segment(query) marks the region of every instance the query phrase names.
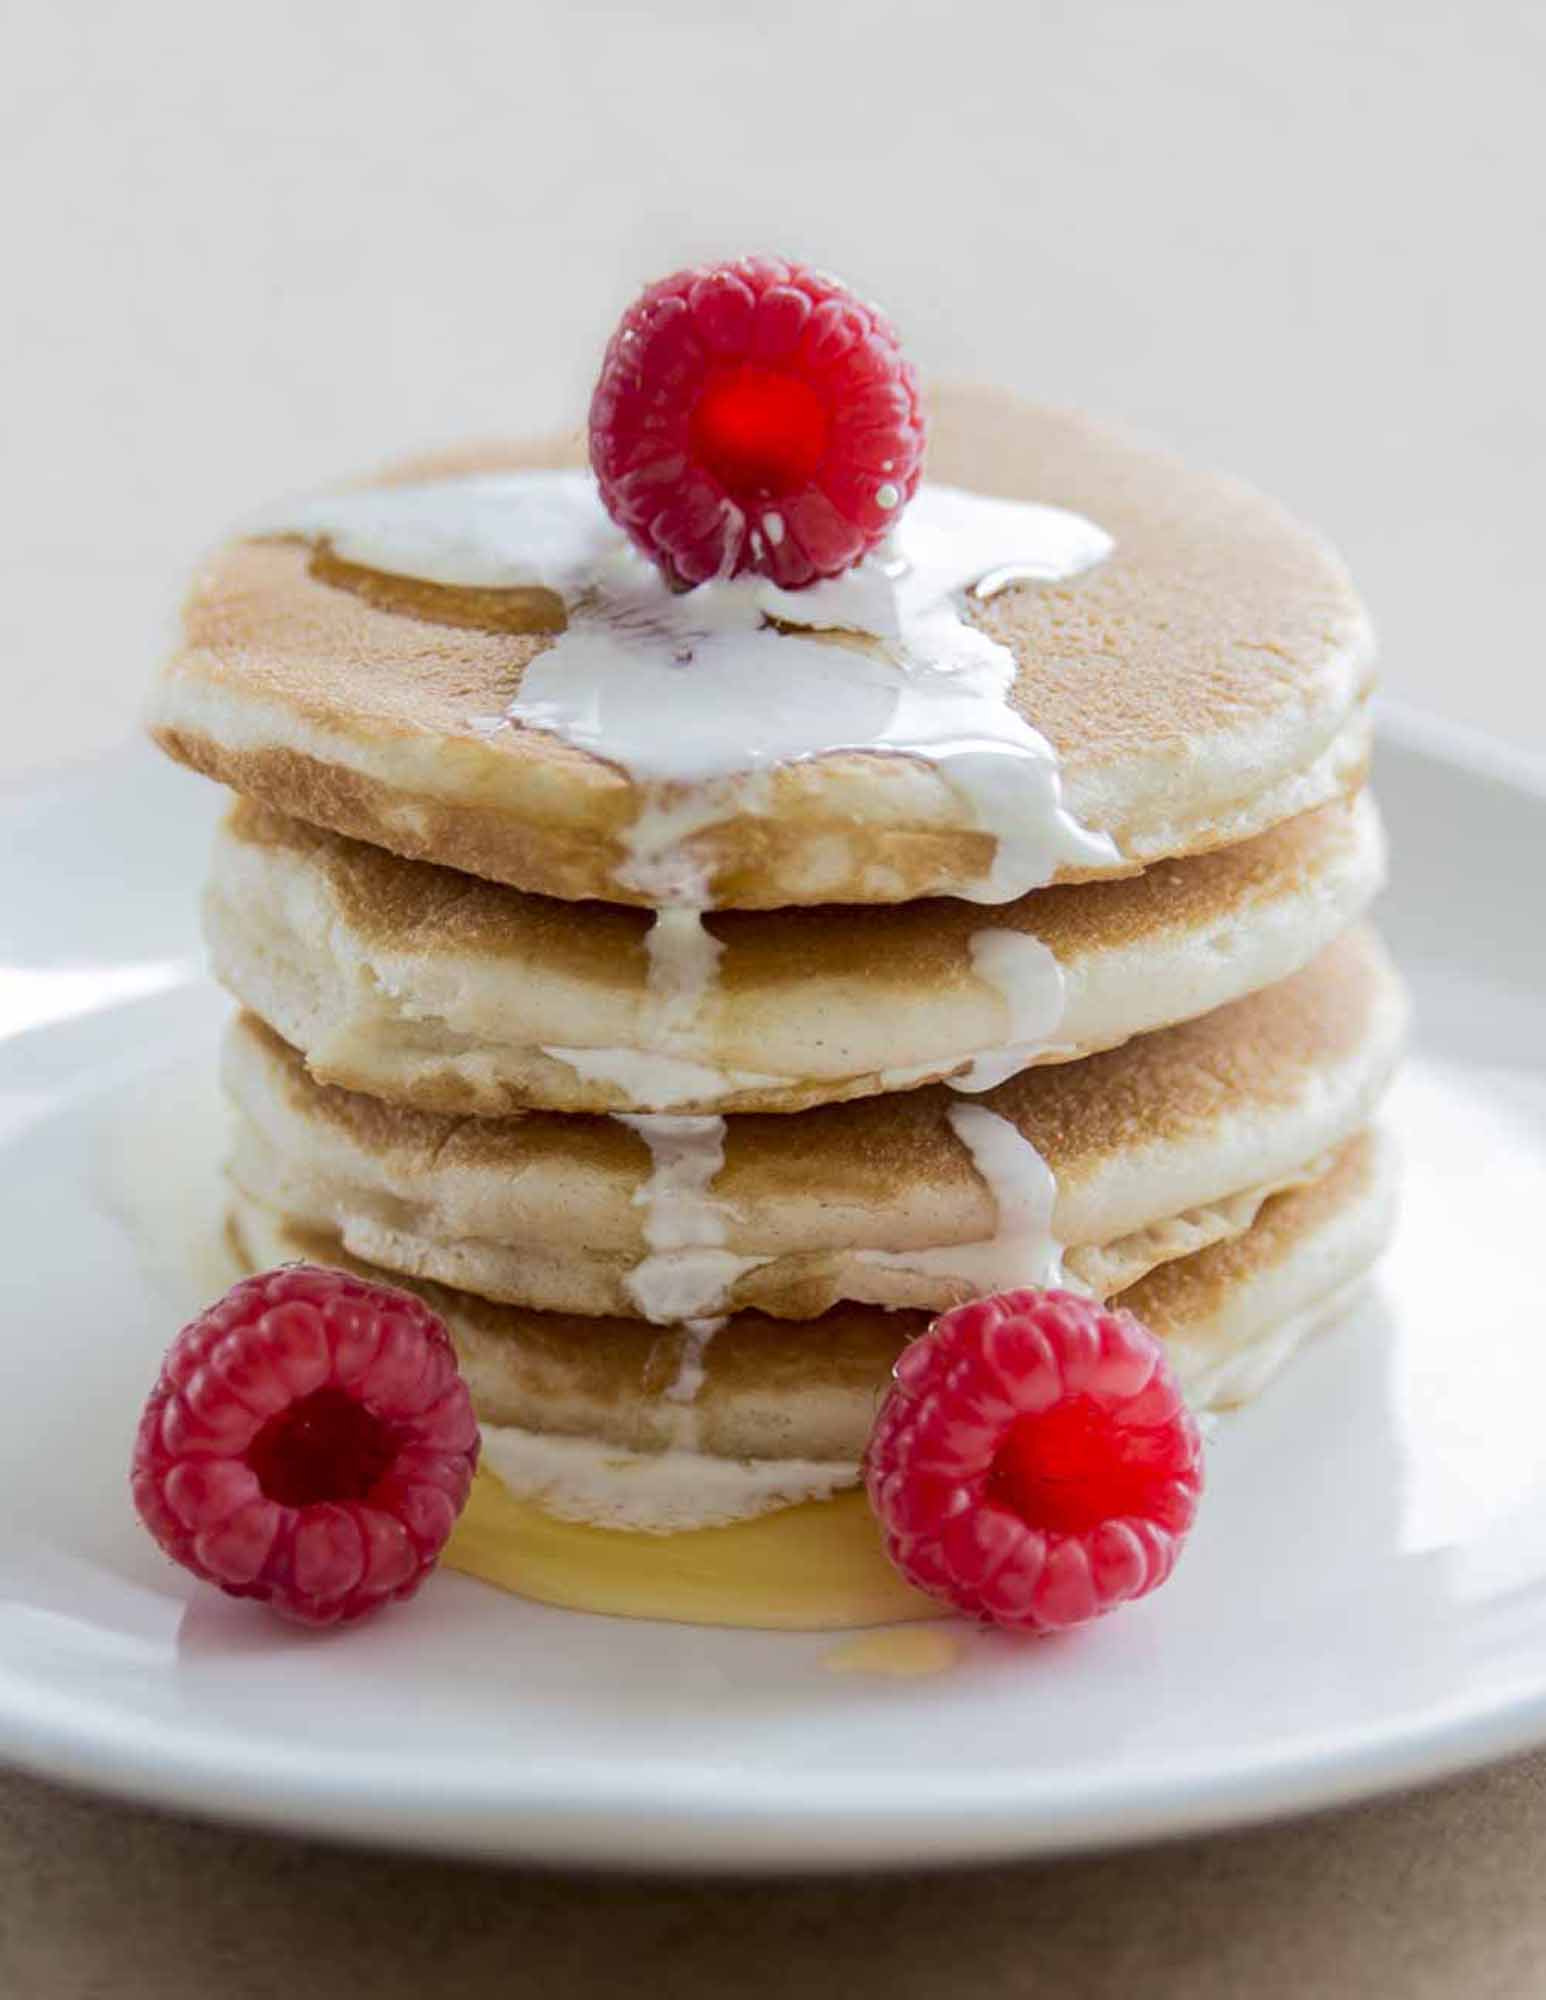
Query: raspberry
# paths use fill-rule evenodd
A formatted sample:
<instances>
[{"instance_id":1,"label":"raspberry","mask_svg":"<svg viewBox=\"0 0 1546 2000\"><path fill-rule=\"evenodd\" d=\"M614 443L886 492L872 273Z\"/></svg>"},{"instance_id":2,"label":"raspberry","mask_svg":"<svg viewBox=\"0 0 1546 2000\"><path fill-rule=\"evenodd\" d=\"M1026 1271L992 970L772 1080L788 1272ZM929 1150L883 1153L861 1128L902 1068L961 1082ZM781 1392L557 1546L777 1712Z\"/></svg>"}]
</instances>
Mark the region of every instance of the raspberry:
<instances>
[{"instance_id":1,"label":"raspberry","mask_svg":"<svg viewBox=\"0 0 1546 2000\"><path fill-rule=\"evenodd\" d=\"M1048 1632L1077 1626L1157 1587L1169 1577L1193 1520L1202 1486L1201 1440L1158 1340L1129 1312L1108 1310L1069 1292L1022 1290L975 1301L947 1313L904 1352L873 1432L866 1459L866 1485L892 1560L909 1582L966 1613L1014 1630Z\"/></svg>"},{"instance_id":2,"label":"raspberry","mask_svg":"<svg viewBox=\"0 0 1546 2000\"><path fill-rule=\"evenodd\" d=\"M926 431L916 379L887 320L834 281L797 265L761 257L681 271L650 286L626 313L608 346L589 412L590 454L602 498L613 519L681 588L754 570L791 590L842 573L887 536L920 479Z\"/></svg>"},{"instance_id":3,"label":"raspberry","mask_svg":"<svg viewBox=\"0 0 1546 2000\"><path fill-rule=\"evenodd\" d=\"M446 1328L424 1303L406 1293L315 1266L295 1264L244 1280L185 1328L171 1345L142 1416L133 1455L132 1488L137 1511L154 1538L175 1561L234 1596L258 1598L289 1619L316 1626L360 1619L390 1600L409 1597L433 1567L468 1496L479 1453L479 1431Z\"/></svg>"}]
</instances>

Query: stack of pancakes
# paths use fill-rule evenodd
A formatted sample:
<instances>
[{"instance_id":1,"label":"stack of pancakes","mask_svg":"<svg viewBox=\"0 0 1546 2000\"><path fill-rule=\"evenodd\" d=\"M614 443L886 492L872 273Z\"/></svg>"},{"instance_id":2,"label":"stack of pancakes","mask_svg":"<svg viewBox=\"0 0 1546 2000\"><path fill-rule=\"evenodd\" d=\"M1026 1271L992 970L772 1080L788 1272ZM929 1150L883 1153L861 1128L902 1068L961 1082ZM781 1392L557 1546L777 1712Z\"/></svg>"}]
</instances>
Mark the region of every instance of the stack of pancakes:
<instances>
[{"instance_id":1,"label":"stack of pancakes","mask_svg":"<svg viewBox=\"0 0 1546 2000\"><path fill-rule=\"evenodd\" d=\"M872 1419L897 1354L943 1308L991 1289L1063 1281L1134 1308L1166 1342L1196 1407L1225 1407L1253 1393L1368 1269L1390 1227L1390 1171L1369 1122L1401 1049L1403 996L1362 915L1381 883L1384 847L1366 775L1371 651L1364 615L1334 555L1262 497L1072 418L964 391L934 405L930 479L1070 514L1103 533L1100 558L1061 575L1029 560L952 599L972 641L1008 662L1008 720L1044 747L1063 838L1042 874L1006 887L981 790L957 781L976 739L928 753L847 734L701 773L680 762L699 729L735 737L721 705L746 693L703 672L657 607L644 644L675 645L652 738L617 702L612 655L572 646L610 571L575 572L563 533L533 550L489 549L531 515L502 513L516 468L561 466L563 449L471 453L269 519L216 555L197 585L152 721L164 748L239 793L218 836L205 912L216 971L241 1003L224 1058L236 1118L231 1227L247 1262L338 1262L421 1290L449 1322L485 1429L484 1471L451 1559L538 1596L605 1609L764 1624L843 1624L930 1610L887 1573L855 1486ZM757 640L774 712L780 661L905 680L894 640L765 604ZM541 474L526 497L584 511L581 475Z\"/></svg>"}]
</instances>

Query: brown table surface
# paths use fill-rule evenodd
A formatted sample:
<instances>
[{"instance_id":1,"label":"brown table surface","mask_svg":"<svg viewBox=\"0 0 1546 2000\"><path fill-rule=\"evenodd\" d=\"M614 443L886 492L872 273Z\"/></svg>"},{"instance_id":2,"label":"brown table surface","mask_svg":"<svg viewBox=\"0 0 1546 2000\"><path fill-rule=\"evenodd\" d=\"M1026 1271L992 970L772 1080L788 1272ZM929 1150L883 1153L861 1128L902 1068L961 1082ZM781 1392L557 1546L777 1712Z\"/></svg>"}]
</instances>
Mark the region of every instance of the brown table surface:
<instances>
[{"instance_id":1,"label":"brown table surface","mask_svg":"<svg viewBox=\"0 0 1546 2000\"><path fill-rule=\"evenodd\" d=\"M1535 1996L1546 1993L1546 1752L1424 1793L1275 1827L1131 1853L959 1873L756 1883L547 1874L345 1851L194 1824L69 1794L22 1776L0 1776L0 1996L14 2000L385 2000L530 1994L560 2000L657 1990L679 2000L707 1996L959 2000L1029 1995L1275 1999L1279 1996Z\"/></svg>"}]
</instances>

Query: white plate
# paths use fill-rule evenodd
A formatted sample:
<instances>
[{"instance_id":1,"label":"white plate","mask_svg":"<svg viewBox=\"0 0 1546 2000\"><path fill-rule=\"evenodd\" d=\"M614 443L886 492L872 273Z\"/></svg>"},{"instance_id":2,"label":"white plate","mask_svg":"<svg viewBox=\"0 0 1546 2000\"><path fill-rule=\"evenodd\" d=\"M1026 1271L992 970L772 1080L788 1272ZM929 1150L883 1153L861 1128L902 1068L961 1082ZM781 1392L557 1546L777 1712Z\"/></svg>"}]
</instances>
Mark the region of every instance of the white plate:
<instances>
[{"instance_id":1,"label":"white plate","mask_svg":"<svg viewBox=\"0 0 1546 2000\"><path fill-rule=\"evenodd\" d=\"M8 1320L0 1365L0 1752L34 1770L156 1803L288 1828L467 1853L703 1869L843 1866L1017 1855L1215 1826L1357 1797L1546 1739L1546 1285L1546 1072L1540 1047L1546 783L1435 747L1433 728L1399 717L1385 743L1380 781L1400 866L1384 918L1419 993L1424 1047L1392 1110L1410 1156L1406 1223L1374 1297L1216 1437L1204 1516L1180 1573L1156 1598L1078 1636L1039 1645L969 1634L951 1672L912 1682L827 1671L832 1640L620 1623L534 1607L448 1573L373 1627L321 1638L295 1633L171 1570L132 1521L125 1463L138 1404L195 1285L164 1224L196 1233L215 1183L176 1164L205 1144L199 1116L221 1003L198 975L193 909L213 791L139 756L0 803L0 1269Z\"/></svg>"}]
</instances>

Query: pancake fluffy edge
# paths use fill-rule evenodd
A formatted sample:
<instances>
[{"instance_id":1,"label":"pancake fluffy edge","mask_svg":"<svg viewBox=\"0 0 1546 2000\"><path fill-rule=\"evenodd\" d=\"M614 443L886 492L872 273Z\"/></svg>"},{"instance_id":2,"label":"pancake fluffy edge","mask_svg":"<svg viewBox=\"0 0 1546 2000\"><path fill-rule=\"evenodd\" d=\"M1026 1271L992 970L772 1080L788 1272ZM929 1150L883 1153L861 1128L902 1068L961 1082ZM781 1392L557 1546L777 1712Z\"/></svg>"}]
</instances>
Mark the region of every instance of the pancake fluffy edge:
<instances>
[{"instance_id":1,"label":"pancake fluffy edge","mask_svg":"<svg viewBox=\"0 0 1546 2000\"><path fill-rule=\"evenodd\" d=\"M1063 986L1062 1016L1039 1060L1070 1061L1220 1005L1296 971L1365 908L1383 881L1385 844L1373 801L1364 795L1295 819L1241 844L1116 881L1044 890L992 910L940 900L887 908L728 913L709 920L720 954L715 980L690 1028L661 1029L648 1004L647 915L620 906L563 904L399 857L238 801L215 838L204 923L216 976L303 1055L319 1079L427 1110L490 1116L528 1107L568 1111L793 1111L944 1077L1015 1039L1004 992L980 975L973 940L1001 934L1038 940L1055 958Z\"/></svg>"},{"instance_id":2,"label":"pancake fluffy edge","mask_svg":"<svg viewBox=\"0 0 1546 2000\"><path fill-rule=\"evenodd\" d=\"M624 1458L682 1454L696 1460L828 1467L827 1491L852 1483L895 1358L930 1323L928 1314L847 1305L807 1323L777 1322L751 1312L734 1316L702 1353L703 1383L690 1407L670 1398L690 1335L629 1322L524 1311L422 1281L406 1281L447 1321L484 1427L588 1446ZM1342 1303L1388 1241L1395 1210L1395 1173L1388 1144L1368 1130L1346 1142L1312 1183L1271 1197L1246 1233L1160 1267L1110 1302L1136 1312L1165 1343L1189 1400L1200 1410L1232 1407L1258 1391L1305 1337ZM405 1282L346 1253L335 1234L308 1229L236 1191L232 1209L233 1233L241 1259L254 1269L297 1258L335 1264L385 1282Z\"/></svg>"},{"instance_id":3,"label":"pancake fluffy edge","mask_svg":"<svg viewBox=\"0 0 1546 2000\"><path fill-rule=\"evenodd\" d=\"M1264 1195L1290 1183L1369 1118L1399 1055L1405 1032L1404 992L1370 933L1343 936L1299 975L1231 1006L1071 1066L1030 1071L976 1100L937 1088L786 1117L738 1117L722 1122L723 1164L706 1192L722 1223L726 1289L702 1313L753 1307L792 1320L814 1317L840 1298L939 1310L983 1288L939 1251L993 1240L1001 1224L996 1199L951 1120L967 1102L1007 1120L1033 1145L1057 1181L1050 1231L1078 1275L1105 1290L1135 1278L1148 1262L1245 1224ZM636 1130L614 1119L540 1114L501 1120L460 1120L403 1110L312 1082L294 1053L249 1016L232 1030L227 1079L240 1111L233 1173L247 1193L318 1229L338 1229L352 1251L395 1270L549 1311L637 1315L630 1279L644 1260L652 1150Z\"/></svg>"},{"instance_id":4,"label":"pancake fluffy edge","mask_svg":"<svg viewBox=\"0 0 1546 2000\"><path fill-rule=\"evenodd\" d=\"M936 399L930 476L996 494L1038 499L1086 513L1116 536L1116 554L1072 583L1003 591L978 618L1020 661L1013 701L1060 755L1066 805L1083 824L1115 838L1124 868L1233 843L1355 788L1367 760L1371 645L1365 616L1337 558L1267 499L1065 414L1036 410L981 391L955 391ZM642 795L621 769L529 728L487 734L487 719L503 713L546 636L483 631L393 612L315 575L311 551L291 541L239 541L214 558L194 589L182 648L163 675L152 707L152 731L171 754L288 814L392 849L564 899L644 900L615 879ZM993 845L938 771L915 758L832 755L778 769L758 810L709 827L691 842L721 907L904 901L969 891L986 870ZM440 471L556 461L552 446L468 454Z\"/></svg>"}]
</instances>

